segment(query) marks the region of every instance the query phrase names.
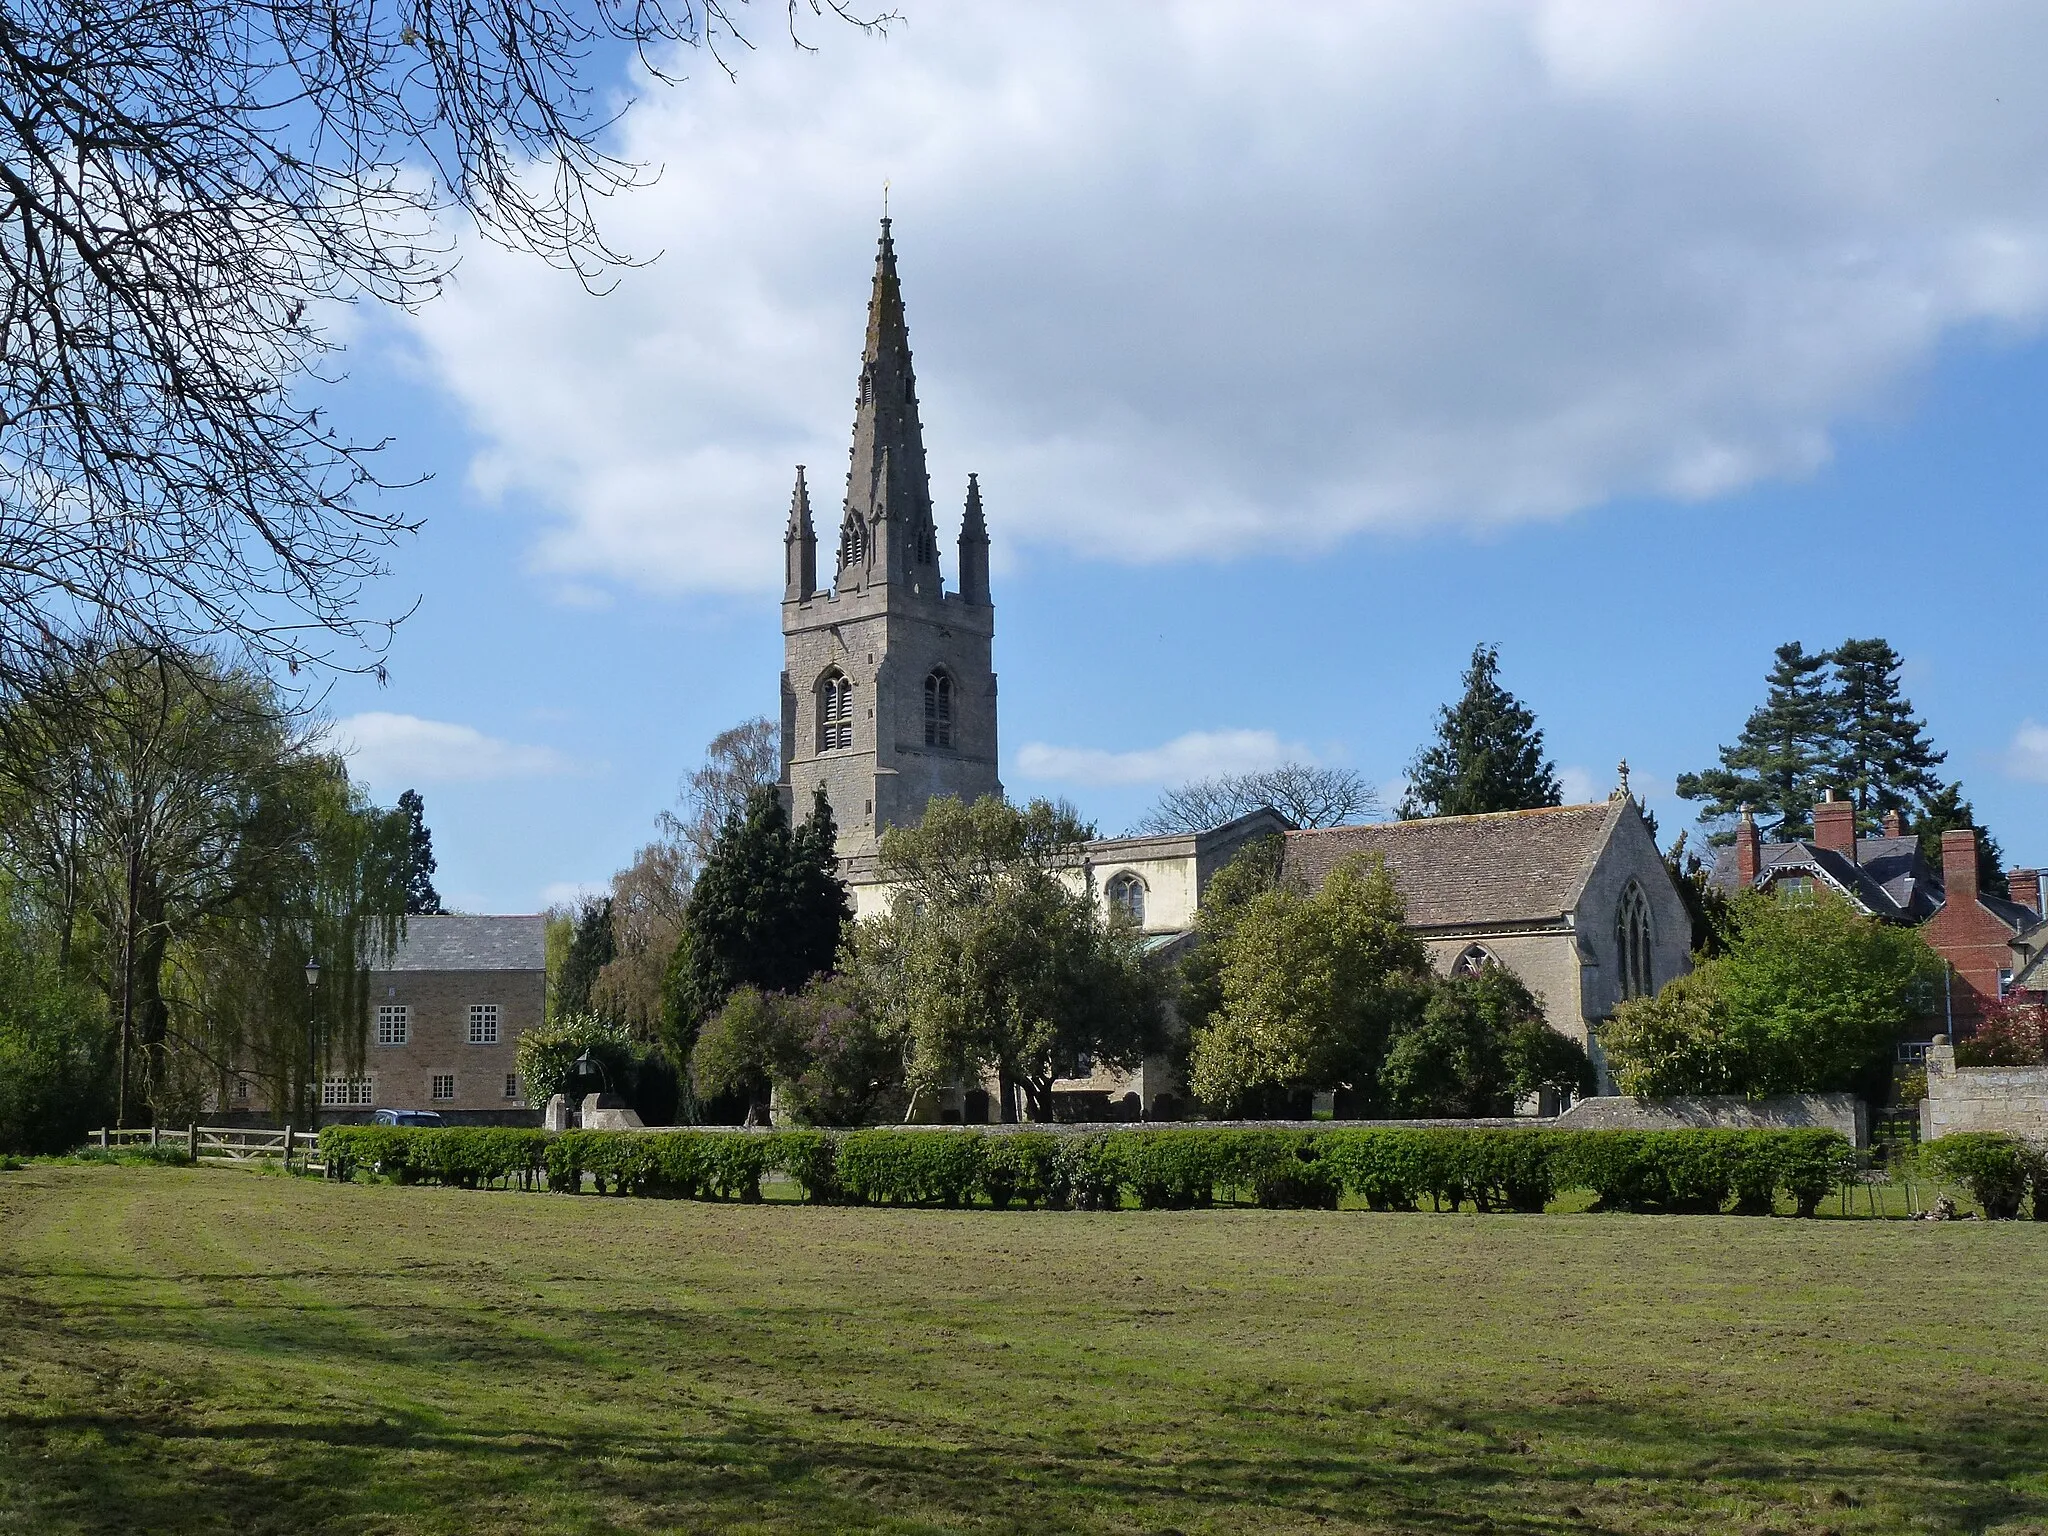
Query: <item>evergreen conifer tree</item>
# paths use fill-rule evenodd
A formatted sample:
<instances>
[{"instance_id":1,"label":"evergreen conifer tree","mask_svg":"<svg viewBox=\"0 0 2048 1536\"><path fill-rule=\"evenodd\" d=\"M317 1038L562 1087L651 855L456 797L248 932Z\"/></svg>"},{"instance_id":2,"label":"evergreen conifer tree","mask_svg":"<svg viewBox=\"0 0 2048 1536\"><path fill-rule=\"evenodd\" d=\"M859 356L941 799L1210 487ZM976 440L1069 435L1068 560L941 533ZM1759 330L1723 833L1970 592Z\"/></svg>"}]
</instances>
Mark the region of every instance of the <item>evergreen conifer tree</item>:
<instances>
[{"instance_id":1,"label":"evergreen conifer tree","mask_svg":"<svg viewBox=\"0 0 2048 1536\"><path fill-rule=\"evenodd\" d=\"M1556 806L1562 799L1553 764L1543 756L1543 737L1532 712L1498 683L1497 646L1483 644L1476 647L1463 678L1464 693L1457 703L1440 710L1435 744L1420 750L1408 768L1409 786L1399 813L1403 818L1462 815Z\"/></svg>"},{"instance_id":2,"label":"evergreen conifer tree","mask_svg":"<svg viewBox=\"0 0 2048 1536\"><path fill-rule=\"evenodd\" d=\"M400 795L397 808L406 818L408 851L405 912L407 916L440 915L444 910L432 879L437 863L432 847L431 832L425 823L422 796L409 788Z\"/></svg>"},{"instance_id":3,"label":"evergreen conifer tree","mask_svg":"<svg viewBox=\"0 0 2048 1536\"><path fill-rule=\"evenodd\" d=\"M1856 804L1859 828L1868 835L1877 831L1883 813L1930 800L1942 787L1933 769L1946 759L1926 738L1926 728L1900 690L1901 657L1885 640L1846 640L1830 654L1835 673L1827 728L1833 744L1833 788Z\"/></svg>"},{"instance_id":4,"label":"evergreen conifer tree","mask_svg":"<svg viewBox=\"0 0 2048 1536\"><path fill-rule=\"evenodd\" d=\"M1962 798L1960 782L1940 788L1925 798L1918 812L1908 819L1909 830L1918 838L1923 859L1937 872L1942 868L1941 835L1944 831L1967 827L1977 828L1978 876L1980 890L2000 897L2009 895L2002 850L1990 833L1979 825L1971 804Z\"/></svg>"},{"instance_id":5,"label":"evergreen conifer tree","mask_svg":"<svg viewBox=\"0 0 2048 1536\"><path fill-rule=\"evenodd\" d=\"M591 992L601 969L617 957L612 917L613 903L610 897L586 899L577 914L574 930L555 985L554 1016L560 1018L591 1012Z\"/></svg>"},{"instance_id":6,"label":"evergreen conifer tree","mask_svg":"<svg viewBox=\"0 0 2048 1536\"><path fill-rule=\"evenodd\" d=\"M700 1028L740 986L751 985L766 992L795 993L814 976L832 969L852 906L837 871L835 823L821 787L805 824L793 830L775 787L755 788L741 808L729 813L694 884L665 989L664 1014L672 1055L685 1062Z\"/></svg>"},{"instance_id":7,"label":"evergreen conifer tree","mask_svg":"<svg viewBox=\"0 0 2048 1536\"><path fill-rule=\"evenodd\" d=\"M1828 677L1829 653L1806 653L1799 641L1777 647L1775 662L1767 678L1767 701L1750 715L1735 745L1722 747L1720 766L1678 776L1676 791L1680 798L1706 801L1702 819L1734 817L1746 803L1776 840L1789 840L1811 835L1810 808L1828 783L1835 757L1833 731L1836 714ZM1714 840L1724 842L1733 834L1721 834Z\"/></svg>"}]
</instances>

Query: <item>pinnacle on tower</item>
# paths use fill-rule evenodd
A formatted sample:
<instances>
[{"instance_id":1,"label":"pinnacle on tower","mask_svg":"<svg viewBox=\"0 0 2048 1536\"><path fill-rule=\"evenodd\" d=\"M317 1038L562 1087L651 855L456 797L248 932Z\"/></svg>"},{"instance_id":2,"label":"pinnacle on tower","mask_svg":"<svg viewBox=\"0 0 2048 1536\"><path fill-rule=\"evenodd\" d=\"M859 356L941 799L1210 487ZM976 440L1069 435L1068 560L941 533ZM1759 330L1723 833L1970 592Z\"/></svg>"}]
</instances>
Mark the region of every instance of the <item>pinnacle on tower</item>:
<instances>
[{"instance_id":1,"label":"pinnacle on tower","mask_svg":"<svg viewBox=\"0 0 2048 1536\"><path fill-rule=\"evenodd\" d=\"M816 591L816 557L817 543L803 465L797 465L789 522L785 537L786 555L786 601L805 601Z\"/></svg>"},{"instance_id":2,"label":"pinnacle on tower","mask_svg":"<svg viewBox=\"0 0 2048 1536\"><path fill-rule=\"evenodd\" d=\"M985 605L990 602L989 571L989 540L978 483L978 476L970 472L959 541L959 592L963 601Z\"/></svg>"},{"instance_id":3,"label":"pinnacle on tower","mask_svg":"<svg viewBox=\"0 0 2048 1536\"><path fill-rule=\"evenodd\" d=\"M858 393L846 497L846 514L859 517L872 531L873 548L866 569L884 583L920 564L934 566L935 533L932 525L928 477L905 315L889 219L882 220ZM935 567L924 588L936 596L940 588Z\"/></svg>"}]
</instances>

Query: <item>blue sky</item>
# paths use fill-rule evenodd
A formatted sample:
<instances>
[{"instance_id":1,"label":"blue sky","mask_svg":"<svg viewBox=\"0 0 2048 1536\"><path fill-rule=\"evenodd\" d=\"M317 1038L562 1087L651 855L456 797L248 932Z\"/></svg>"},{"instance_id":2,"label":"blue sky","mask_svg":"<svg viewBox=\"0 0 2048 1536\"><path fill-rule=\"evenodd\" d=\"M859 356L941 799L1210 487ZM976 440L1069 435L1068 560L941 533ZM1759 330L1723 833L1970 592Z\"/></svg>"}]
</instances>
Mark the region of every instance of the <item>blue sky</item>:
<instances>
[{"instance_id":1,"label":"blue sky","mask_svg":"<svg viewBox=\"0 0 2048 1536\"><path fill-rule=\"evenodd\" d=\"M533 262L474 249L455 291L414 322L362 316L337 404L363 431L395 431L394 467L435 475L406 505L427 520L377 599L421 604L392 647L388 686L344 677L325 700L375 795L425 794L447 900L468 910L531 910L622 866L717 729L775 705L780 534L795 461L829 505L848 432L881 181L891 190L938 508L955 520L967 470L981 472L995 548L1004 781L1012 794L1062 794L1117 831L1177 776L1289 754L1354 766L1391 791L1476 641L1500 644L1505 682L1535 707L1569 789L1604 795L1623 755L1669 837L1691 820L1669 784L1739 730L1776 643L1883 634L1906 655L1908 690L1973 801L2015 861L2048 864L2048 690L2041 665L2041 490L2048 482L2047 100L2025 69L2044 22L2026 9L1829 9L1620 7L1306 8L1249 34L1238 11L1193 5L1087 25L1079 12L910 14L885 42L826 34L816 55L763 47L732 84L706 72L633 108L620 148L664 167L660 183L613 206L614 237L652 262L597 299Z\"/></svg>"}]
</instances>

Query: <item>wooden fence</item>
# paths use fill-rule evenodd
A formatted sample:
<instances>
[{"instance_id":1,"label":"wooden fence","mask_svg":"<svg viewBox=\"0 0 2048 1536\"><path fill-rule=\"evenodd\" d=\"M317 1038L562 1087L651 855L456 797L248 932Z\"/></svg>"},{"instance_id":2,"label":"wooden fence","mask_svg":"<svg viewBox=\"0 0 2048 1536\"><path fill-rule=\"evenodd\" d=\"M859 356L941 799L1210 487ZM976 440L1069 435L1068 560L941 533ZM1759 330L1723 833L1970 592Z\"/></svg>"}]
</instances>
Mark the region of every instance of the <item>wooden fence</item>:
<instances>
[{"instance_id":1,"label":"wooden fence","mask_svg":"<svg viewBox=\"0 0 2048 1536\"><path fill-rule=\"evenodd\" d=\"M184 1130L155 1127L125 1129L103 1128L91 1134L95 1145L103 1149L137 1146L170 1147L182 1150L187 1159L194 1162L239 1163L281 1160L286 1171L297 1169L312 1173L325 1173L325 1165L319 1158L317 1133L285 1127L281 1130L257 1130L193 1125Z\"/></svg>"}]
</instances>

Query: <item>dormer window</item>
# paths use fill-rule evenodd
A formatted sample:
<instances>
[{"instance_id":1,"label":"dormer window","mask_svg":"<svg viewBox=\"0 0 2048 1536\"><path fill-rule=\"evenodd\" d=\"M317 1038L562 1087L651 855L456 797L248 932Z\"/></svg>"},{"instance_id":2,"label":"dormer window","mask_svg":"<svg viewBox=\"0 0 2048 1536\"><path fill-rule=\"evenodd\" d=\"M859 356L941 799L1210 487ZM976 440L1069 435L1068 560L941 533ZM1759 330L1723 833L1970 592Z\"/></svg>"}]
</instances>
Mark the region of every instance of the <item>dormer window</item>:
<instances>
[{"instance_id":1,"label":"dormer window","mask_svg":"<svg viewBox=\"0 0 2048 1536\"><path fill-rule=\"evenodd\" d=\"M924 685L924 741L927 746L949 748L954 745L952 683L949 674L942 669L936 669L926 677Z\"/></svg>"},{"instance_id":2,"label":"dormer window","mask_svg":"<svg viewBox=\"0 0 2048 1536\"><path fill-rule=\"evenodd\" d=\"M853 745L853 684L835 668L820 680L817 691L818 711L818 751L850 750Z\"/></svg>"}]
</instances>

